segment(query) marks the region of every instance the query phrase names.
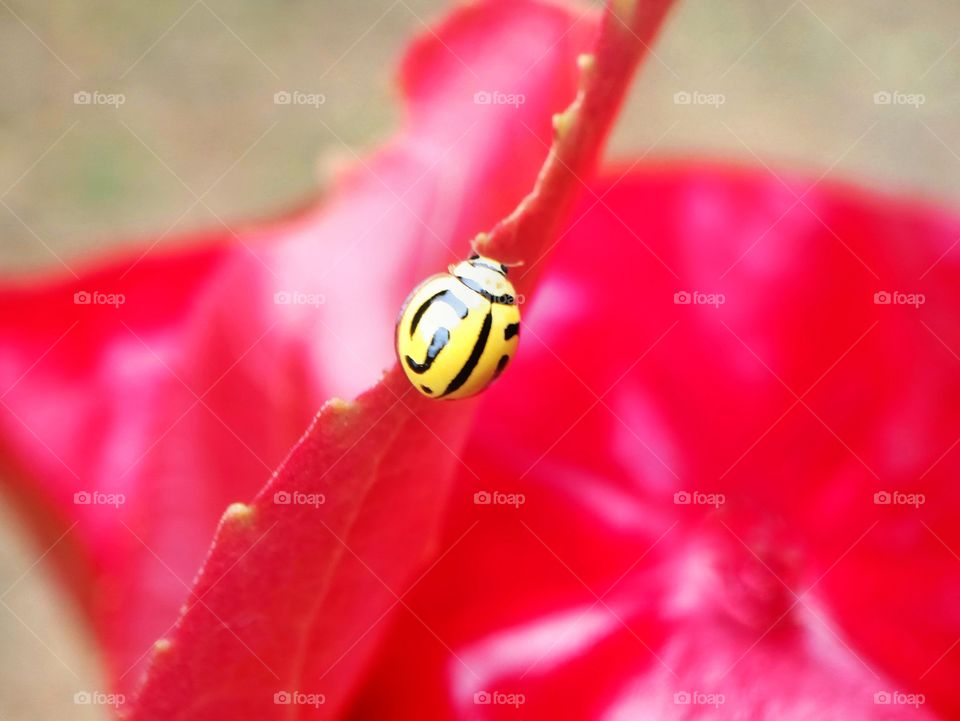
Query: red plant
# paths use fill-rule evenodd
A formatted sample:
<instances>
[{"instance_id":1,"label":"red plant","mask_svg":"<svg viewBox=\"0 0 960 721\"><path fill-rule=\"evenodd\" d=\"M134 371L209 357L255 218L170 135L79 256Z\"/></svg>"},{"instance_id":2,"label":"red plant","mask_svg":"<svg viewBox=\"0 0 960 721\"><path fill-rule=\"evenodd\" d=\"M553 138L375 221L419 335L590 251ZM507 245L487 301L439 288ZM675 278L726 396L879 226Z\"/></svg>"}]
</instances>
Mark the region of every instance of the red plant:
<instances>
[{"instance_id":1,"label":"red plant","mask_svg":"<svg viewBox=\"0 0 960 721\"><path fill-rule=\"evenodd\" d=\"M290 218L231 234L193 238L185 251L142 250L70 278L12 279L0 292L1 455L14 492L97 632L116 688L138 692L128 714L134 719L443 718L527 718L875 718L958 714L960 573L956 442L959 418L957 264L950 256L960 220L943 212L842 187L711 165L610 168L586 183L636 63L662 21L668 2L615 2L602 18L540 3L489 1L461 8L413 46L401 70L409 117L395 141L342 179L336 194ZM417 395L395 367L364 391L392 360L392 323L402 299L416 281L468 252L471 238L482 252L513 262L520 292L528 296L520 354L504 377L478 399L444 404ZM477 105L473 94L495 91L525 102Z\"/></svg>"}]
</instances>

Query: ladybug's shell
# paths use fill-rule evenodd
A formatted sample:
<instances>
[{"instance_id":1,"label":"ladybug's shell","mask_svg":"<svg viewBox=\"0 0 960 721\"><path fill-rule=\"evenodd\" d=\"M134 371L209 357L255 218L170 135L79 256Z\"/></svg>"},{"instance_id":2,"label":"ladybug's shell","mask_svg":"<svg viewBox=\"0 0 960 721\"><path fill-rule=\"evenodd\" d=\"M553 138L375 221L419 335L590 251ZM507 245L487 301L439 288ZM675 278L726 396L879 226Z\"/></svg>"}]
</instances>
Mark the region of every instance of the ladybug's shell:
<instances>
[{"instance_id":1,"label":"ladybug's shell","mask_svg":"<svg viewBox=\"0 0 960 721\"><path fill-rule=\"evenodd\" d=\"M410 294L399 315L396 332L396 344L399 361L408 378L417 390L428 397L450 399L467 397L482 390L500 375L515 352L519 341L519 312L512 287L505 277L497 281L498 296L468 287L462 279L446 272L428 278Z\"/></svg>"}]
</instances>

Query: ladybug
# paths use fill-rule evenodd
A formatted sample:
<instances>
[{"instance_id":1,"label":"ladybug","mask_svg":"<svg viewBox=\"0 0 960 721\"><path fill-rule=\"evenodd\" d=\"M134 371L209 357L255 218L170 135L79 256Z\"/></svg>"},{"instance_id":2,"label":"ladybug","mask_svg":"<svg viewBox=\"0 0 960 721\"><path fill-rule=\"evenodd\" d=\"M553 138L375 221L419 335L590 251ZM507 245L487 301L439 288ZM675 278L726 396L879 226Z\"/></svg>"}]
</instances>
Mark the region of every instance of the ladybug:
<instances>
[{"instance_id":1,"label":"ladybug","mask_svg":"<svg viewBox=\"0 0 960 721\"><path fill-rule=\"evenodd\" d=\"M454 399L473 395L484 389L502 373L515 353L519 340L520 315L515 290L508 278L508 267L490 258L474 254L468 259L450 267L449 272L431 276L418 285L407 298L399 314L396 329L396 348L399 361L407 377L418 391L431 398Z\"/></svg>"}]
</instances>

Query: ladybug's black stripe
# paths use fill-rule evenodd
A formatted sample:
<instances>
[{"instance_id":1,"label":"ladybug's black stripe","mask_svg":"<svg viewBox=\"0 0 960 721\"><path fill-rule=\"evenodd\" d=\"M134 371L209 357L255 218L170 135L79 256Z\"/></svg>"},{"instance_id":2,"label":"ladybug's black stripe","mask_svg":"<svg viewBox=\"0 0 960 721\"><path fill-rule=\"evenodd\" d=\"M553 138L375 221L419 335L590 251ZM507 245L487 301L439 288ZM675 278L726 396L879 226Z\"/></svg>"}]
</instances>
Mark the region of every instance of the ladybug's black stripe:
<instances>
[{"instance_id":1,"label":"ladybug's black stripe","mask_svg":"<svg viewBox=\"0 0 960 721\"><path fill-rule=\"evenodd\" d=\"M412 371L418 374L422 374L429 370L440 353L450 340L450 331L446 328L441 327L436 330L426 354L424 362L420 363L414 360L411 356L407 355L405 359L408 366Z\"/></svg>"},{"instance_id":2,"label":"ladybug's black stripe","mask_svg":"<svg viewBox=\"0 0 960 721\"><path fill-rule=\"evenodd\" d=\"M455 293L449 289L440 291L435 294L426 300L418 307L411 320L410 335L412 337L415 330L427 309L436 301L444 302L450 306L458 315L462 319L466 317L469 311L465 303L457 297Z\"/></svg>"},{"instance_id":3,"label":"ladybug's black stripe","mask_svg":"<svg viewBox=\"0 0 960 721\"><path fill-rule=\"evenodd\" d=\"M510 359L510 355L504 355L499 359L497 367L493 376L491 380L496 380L501 374L506 367Z\"/></svg>"},{"instance_id":4,"label":"ladybug's black stripe","mask_svg":"<svg viewBox=\"0 0 960 721\"><path fill-rule=\"evenodd\" d=\"M519 323L511 323L506 326L504 330L504 339L509 340L515 336L518 335L520 326Z\"/></svg>"},{"instance_id":5,"label":"ladybug's black stripe","mask_svg":"<svg viewBox=\"0 0 960 721\"><path fill-rule=\"evenodd\" d=\"M447 395L459 389L468 379L479 362L488 340L492 324L492 307L484 319L483 324L477 339L469 357L459 372L450 383L442 395Z\"/></svg>"}]
</instances>

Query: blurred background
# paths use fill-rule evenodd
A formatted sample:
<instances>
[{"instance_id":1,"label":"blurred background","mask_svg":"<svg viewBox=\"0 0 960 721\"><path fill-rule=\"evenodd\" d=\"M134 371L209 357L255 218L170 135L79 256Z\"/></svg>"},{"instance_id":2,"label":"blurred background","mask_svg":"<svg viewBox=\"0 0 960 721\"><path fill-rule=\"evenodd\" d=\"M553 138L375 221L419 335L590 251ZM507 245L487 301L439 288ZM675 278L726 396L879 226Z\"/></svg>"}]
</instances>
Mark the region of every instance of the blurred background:
<instances>
[{"instance_id":1,"label":"blurred background","mask_svg":"<svg viewBox=\"0 0 960 721\"><path fill-rule=\"evenodd\" d=\"M397 60L408 38L436 19L447 3L437 0L280 1L173 0L159 3L0 0L0 134L0 270L4 275L29 270L63 271L89 254L138 245L146 237L173 245L185 231L264 217L296 206L325 189L331 169L389 138L401 115L393 79ZM759 0L725 3L680 1L639 77L613 137L609 156L633 159L716 158L842 180L955 206L960 195L960 83L960 4L949 0L918 0L910 4L884 0ZM73 703L77 691L103 689L91 640L80 632L73 609L58 596L41 550L31 545L5 503L0 518L0 720L105 718L103 708ZM324 97L315 104L277 104L274 94L295 92Z\"/></svg>"}]
</instances>

